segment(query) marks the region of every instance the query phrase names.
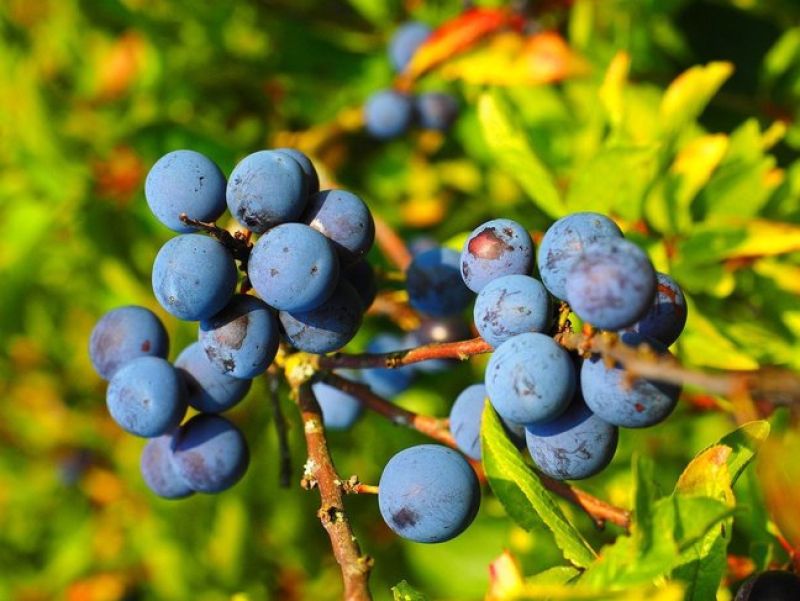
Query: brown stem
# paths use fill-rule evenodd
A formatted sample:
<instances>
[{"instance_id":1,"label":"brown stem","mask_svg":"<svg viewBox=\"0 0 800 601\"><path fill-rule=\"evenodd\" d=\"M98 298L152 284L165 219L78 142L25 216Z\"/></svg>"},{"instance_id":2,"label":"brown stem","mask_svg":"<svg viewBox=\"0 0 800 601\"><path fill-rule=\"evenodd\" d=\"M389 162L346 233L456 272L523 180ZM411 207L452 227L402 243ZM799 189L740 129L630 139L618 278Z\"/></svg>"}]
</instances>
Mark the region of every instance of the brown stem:
<instances>
[{"instance_id":1,"label":"brown stem","mask_svg":"<svg viewBox=\"0 0 800 601\"><path fill-rule=\"evenodd\" d=\"M372 599L368 584L369 576L373 560L362 553L344 511L343 494L340 480L330 455L324 430L320 407L308 382L300 387L297 397L301 413L308 450L308 460L305 467L303 482L306 488L318 487L320 493L321 505L318 515L330 538L335 558L341 569L344 585L344 599L348 601L367 601Z\"/></svg>"},{"instance_id":2,"label":"brown stem","mask_svg":"<svg viewBox=\"0 0 800 601\"><path fill-rule=\"evenodd\" d=\"M568 332L556 335L556 340L566 348L587 353L597 353L609 361L620 363L632 377L640 377L662 382L695 387L714 394L733 399L748 396L752 398L769 400L773 404L787 405L800 403L800 376L794 372L772 367L767 367L751 371L726 371L717 373L691 370L684 367L672 356L655 354L645 345L638 348L624 345L616 335L607 333L586 335Z\"/></svg>"},{"instance_id":3,"label":"brown stem","mask_svg":"<svg viewBox=\"0 0 800 601\"><path fill-rule=\"evenodd\" d=\"M233 234L211 222L205 222L191 218L185 213L181 213L179 217L182 222L205 231L212 236L229 249L235 258L241 262L242 270L246 272L248 259L253 246L250 242L251 232L247 230Z\"/></svg>"},{"instance_id":4,"label":"brown stem","mask_svg":"<svg viewBox=\"0 0 800 601\"><path fill-rule=\"evenodd\" d=\"M402 239L391 227L388 223L376 215L373 215L375 227L375 240L384 255L401 271L405 271L411 262L412 257L405 243Z\"/></svg>"},{"instance_id":5,"label":"brown stem","mask_svg":"<svg viewBox=\"0 0 800 601\"><path fill-rule=\"evenodd\" d=\"M334 373L327 373L324 377L325 382L357 398L366 408L387 418L395 424L412 428L448 446L454 447L455 443L449 430L448 420L418 414L400 407L377 395L366 385L349 380Z\"/></svg>"},{"instance_id":6,"label":"brown stem","mask_svg":"<svg viewBox=\"0 0 800 601\"><path fill-rule=\"evenodd\" d=\"M321 369L348 368L374 368L379 367L396 368L432 359L452 359L465 360L474 355L491 352L493 347L479 337L469 340L445 343L433 343L412 349L382 354L364 354L352 355L341 353L319 357L318 364Z\"/></svg>"},{"instance_id":7,"label":"brown stem","mask_svg":"<svg viewBox=\"0 0 800 601\"><path fill-rule=\"evenodd\" d=\"M402 408L373 393L367 386L341 377L333 373L328 373L323 377L327 383L348 393L359 400L365 407L389 419L396 424L412 428L443 444L455 448L456 444L449 430L448 420L420 415ZM588 493L559 481L554 480L543 474L539 474L542 483L551 491L579 507L588 514L596 524L601 525L607 521L627 529L630 525L630 513L596 498ZM473 466L482 475L480 462L472 462Z\"/></svg>"}]
</instances>

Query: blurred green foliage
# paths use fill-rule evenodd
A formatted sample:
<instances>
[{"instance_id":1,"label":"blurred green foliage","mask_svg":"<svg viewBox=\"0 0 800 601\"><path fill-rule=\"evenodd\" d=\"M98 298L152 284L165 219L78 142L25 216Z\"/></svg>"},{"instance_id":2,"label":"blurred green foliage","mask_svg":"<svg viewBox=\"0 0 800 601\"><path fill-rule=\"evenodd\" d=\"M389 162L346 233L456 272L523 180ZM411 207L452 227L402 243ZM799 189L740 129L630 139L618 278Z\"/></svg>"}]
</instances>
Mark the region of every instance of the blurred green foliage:
<instances>
[{"instance_id":1,"label":"blurred green foliage","mask_svg":"<svg viewBox=\"0 0 800 601\"><path fill-rule=\"evenodd\" d=\"M541 56L535 49L517 79L499 81L491 66L519 50L520 35L503 31L421 78L416 87L458 93L464 109L455 129L446 136L416 131L393 143L377 144L358 128L357 110L371 92L392 83L384 47L396 25L412 17L437 26L461 13L461 1L298 0L201 3L182 0L7 0L0 5L0 278L0 598L13 600L218 599L334 599L340 595L339 573L316 517L316 495L277 487L277 448L265 386L258 384L232 418L244 427L255 459L245 480L226 494L171 503L155 499L137 473L142 442L120 432L105 414L103 383L93 373L86 354L88 334L102 312L125 303L146 305L163 317L172 337L172 357L196 335L191 326L166 318L150 294L150 264L169 234L147 212L141 188L148 166L169 149L190 148L206 152L228 173L239 157L266 146L295 145L313 154L326 185L346 185L408 237L424 232L453 242L484 219L504 215L542 232L553 218L580 208L608 212L685 288L691 303L690 322L675 351L690 366L748 370L764 363L800 368L800 32L800 7L793 1L586 0L528 2L530 27L560 32L567 44ZM509 548L529 575L563 562L542 526L527 532L511 523L499 501L486 493L479 519L461 538L439 546L407 544L394 537L379 519L374 497L348 498L355 530L376 564L372 582L377 599L391 598L390 587L404 579L437 599L480 599L488 586L488 563ZM634 450L657 461L656 485L668 491L692 456L732 428L731 405L712 398L723 411L697 412L686 402L667 424L645 432L625 432L613 466L585 486L603 498L630 508L635 487L629 467ZM735 522L729 548L759 567L785 560L768 515L787 531L798 532L797 517L784 509L797 501L766 464L758 478L745 475L733 489L748 514ZM421 438L369 415L349 432L331 436L339 471L374 483L389 456ZM461 387L482 377L479 358L442 378L424 377L398 401L417 410L443 415ZM597 532L586 517L565 506L563 511L595 548L612 541L616 532ZM303 443L292 404L284 398L297 473L304 459ZM373 332L393 326L374 319L351 346L358 351Z\"/></svg>"}]
</instances>

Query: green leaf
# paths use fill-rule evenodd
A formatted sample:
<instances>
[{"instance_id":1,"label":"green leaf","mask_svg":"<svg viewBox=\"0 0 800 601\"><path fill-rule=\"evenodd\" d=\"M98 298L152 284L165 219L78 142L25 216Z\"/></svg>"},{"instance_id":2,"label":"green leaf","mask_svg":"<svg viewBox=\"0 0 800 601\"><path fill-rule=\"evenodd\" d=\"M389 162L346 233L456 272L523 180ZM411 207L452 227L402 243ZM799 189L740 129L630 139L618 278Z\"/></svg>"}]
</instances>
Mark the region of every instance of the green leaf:
<instances>
[{"instance_id":1,"label":"green leaf","mask_svg":"<svg viewBox=\"0 0 800 601\"><path fill-rule=\"evenodd\" d=\"M699 117L713 96L733 72L733 64L726 62L712 62L704 66L695 66L689 69L676 78L667 89L662 100L660 110L660 119L663 135L672 136Z\"/></svg>"},{"instance_id":2,"label":"green leaf","mask_svg":"<svg viewBox=\"0 0 800 601\"><path fill-rule=\"evenodd\" d=\"M640 525L635 519L631 528L631 536L621 536L613 543L604 547L601 551L598 559L584 574L580 580L581 585L597 588L613 587L620 588L648 583L669 573L673 567L679 555L679 549L674 537L676 506L669 497L656 502L646 520Z\"/></svg>"},{"instance_id":3,"label":"green leaf","mask_svg":"<svg viewBox=\"0 0 800 601\"><path fill-rule=\"evenodd\" d=\"M488 147L498 165L512 176L538 207L550 217L559 218L567 212L552 175L534 152L523 133L523 128L512 117L512 113L498 91L484 93L480 98L478 104L478 113L482 132Z\"/></svg>"},{"instance_id":4,"label":"green leaf","mask_svg":"<svg viewBox=\"0 0 800 601\"><path fill-rule=\"evenodd\" d=\"M717 446L724 446L729 448L731 452L727 455L726 464L730 476L731 486L735 483L746 467L752 462L758 450L769 435L770 427L768 421L760 420L744 424L721 439L714 445L699 453L698 457L703 456L705 452Z\"/></svg>"},{"instance_id":5,"label":"green leaf","mask_svg":"<svg viewBox=\"0 0 800 601\"><path fill-rule=\"evenodd\" d=\"M421 593L409 585L407 581L403 580L399 583L391 588L394 601L427 601L427 596Z\"/></svg>"},{"instance_id":6,"label":"green leaf","mask_svg":"<svg viewBox=\"0 0 800 601\"><path fill-rule=\"evenodd\" d=\"M658 165L658 145L633 147L614 147L601 149L585 164L577 168L575 177L570 186L567 197L567 206L570 211L593 211L603 213L616 213L631 221L640 218L643 200L647 189L655 177Z\"/></svg>"},{"instance_id":7,"label":"green leaf","mask_svg":"<svg viewBox=\"0 0 800 601\"><path fill-rule=\"evenodd\" d=\"M499 418L487 401L482 418L481 435L483 464L489 484L511 517L523 528L529 529L538 523L538 518L548 527L565 558L580 567L586 567L594 561L595 553L588 543L574 526L567 520L554 499L535 474L524 462L517 448L509 441Z\"/></svg>"},{"instance_id":8,"label":"green leaf","mask_svg":"<svg viewBox=\"0 0 800 601\"><path fill-rule=\"evenodd\" d=\"M535 575L530 577L525 580L526 585L561 585L566 584L575 579L581 572L575 568L568 566L556 566L543 571Z\"/></svg>"}]
</instances>

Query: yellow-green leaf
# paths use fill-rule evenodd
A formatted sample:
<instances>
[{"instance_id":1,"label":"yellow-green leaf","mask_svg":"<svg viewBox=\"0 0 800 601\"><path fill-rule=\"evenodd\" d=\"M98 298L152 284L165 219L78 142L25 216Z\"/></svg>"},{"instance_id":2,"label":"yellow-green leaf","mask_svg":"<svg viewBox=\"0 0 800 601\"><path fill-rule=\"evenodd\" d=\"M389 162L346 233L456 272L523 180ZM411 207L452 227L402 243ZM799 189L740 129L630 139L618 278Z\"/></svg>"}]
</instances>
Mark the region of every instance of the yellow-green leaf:
<instances>
[{"instance_id":1,"label":"yellow-green leaf","mask_svg":"<svg viewBox=\"0 0 800 601\"><path fill-rule=\"evenodd\" d=\"M662 132L668 136L673 135L700 116L705 107L713 96L733 72L733 64L726 62L712 62L704 66L698 65L689 69L676 78L667 89L662 100L660 110L660 117Z\"/></svg>"}]
</instances>

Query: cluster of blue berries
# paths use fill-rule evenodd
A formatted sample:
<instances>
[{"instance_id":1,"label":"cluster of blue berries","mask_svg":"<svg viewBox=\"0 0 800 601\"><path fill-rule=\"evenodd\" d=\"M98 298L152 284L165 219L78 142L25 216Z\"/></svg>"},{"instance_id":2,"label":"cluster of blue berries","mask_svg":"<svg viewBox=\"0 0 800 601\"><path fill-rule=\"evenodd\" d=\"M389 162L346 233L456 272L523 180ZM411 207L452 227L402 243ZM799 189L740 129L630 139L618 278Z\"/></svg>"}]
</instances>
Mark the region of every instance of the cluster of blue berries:
<instances>
[{"instance_id":1,"label":"cluster of blue berries","mask_svg":"<svg viewBox=\"0 0 800 601\"><path fill-rule=\"evenodd\" d=\"M472 231L461 253L429 243L412 245L413 258L405 277L410 304L424 316L423 327L406 338L382 334L369 345L370 352L390 352L427 342L465 339L470 332L460 315L474 299L473 318L476 331L495 349L487 365L484 383L471 385L461 392L450 410L450 430L459 449L470 459L481 460L480 421L487 397L500 416L510 439L520 448L527 447L534 464L544 473L556 479L580 479L592 476L607 466L616 451L619 427L640 428L654 425L665 419L676 406L679 388L643 379L629 381L621 367L608 365L598 356L574 357L553 339L555 299L564 300L581 319L597 327L618 332L623 343L635 346L646 343L654 353L665 353L685 327L686 301L678 285L666 275L656 272L646 255L634 244L624 239L618 227L607 217L593 213L575 213L556 222L543 236L538 253L539 280L532 276L537 262L533 241L523 226L506 218L489 221ZM480 489L465 457L437 445L421 445L402 450L389 461L380 479L379 504L383 519L397 535L419 542L441 542L451 539L470 525L480 503ZM364 369L362 377L377 393L391 398L407 387L418 370L443 367L432 361L400 369ZM348 418L355 420L358 401L320 383L317 393L321 403L354 407Z\"/></svg>"},{"instance_id":2,"label":"cluster of blue berries","mask_svg":"<svg viewBox=\"0 0 800 601\"><path fill-rule=\"evenodd\" d=\"M458 116L459 104L453 96L442 92L427 92L413 96L397 90L380 90L369 97L364 108L364 118L367 131L377 139L390 139L402 135L415 122L424 129L444 131L450 127ZM418 22L409 22L398 28L389 43L388 50L390 62L397 73L402 74L405 70L419 47L431 37L432 31L428 26Z\"/></svg>"},{"instance_id":3,"label":"cluster of blue berries","mask_svg":"<svg viewBox=\"0 0 800 601\"><path fill-rule=\"evenodd\" d=\"M468 287L478 294L473 313L476 330L495 349L486 367L485 384L470 386L460 394L452 408L449 426L461 450L471 458L480 459L479 435L481 411L486 397L504 421L512 439L521 444L525 439L533 461L542 472L556 479L582 479L596 474L610 462L616 449L619 427L642 428L662 422L676 406L680 387L642 379L629 380L620 365L608 365L597 355L582 359L569 353L549 335L554 321L553 298L566 301L577 316L598 328L618 332L623 343L635 347L645 343L654 353L663 354L678 337L686 322L686 300L679 286L668 275L656 272L645 253L624 237L614 222L599 213L575 213L557 221L546 231L538 250L538 269L541 281L531 276L534 266L534 245L528 233L518 223L503 219L491 221L472 231L460 256L461 276Z\"/></svg>"},{"instance_id":4,"label":"cluster of blue berries","mask_svg":"<svg viewBox=\"0 0 800 601\"><path fill-rule=\"evenodd\" d=\"M146 178L145 193L150 209L163 224L180 234L161 247L153 264L152 281L155 298L167 312L182 320L199 322L198 340L183 350L172 365L167 359L169 344L165 327L153 313L142 307L122 307L105 314L96 325L90 339L90 356L99 375L109 381L106 404L113 419L127 432L150 439L142 454L141 468L145 481L156 494L166 498L180 498L195 492L218 492L232 486L245 472L249 457L245 437L230 421L218 415L239 403L248 392L253 378L263 373L274 360L281 338L301 351L323 353L339 349L352 339L376 293L374 273L364 257L374 242L374 223L369 209L358 196L343 190L319 190L319 178L307 156L291 148L252 153L235 166L228 180L214 162L198 152L181 150L169 153L157 161ZM252 247L245 236L217 238L197 232L218 220L227 209L239 223L260 236ZM258 296L236 293L237 284L246 277ZM190 406L199 413L182 423Z\"/></svg>"}]
</instances>

